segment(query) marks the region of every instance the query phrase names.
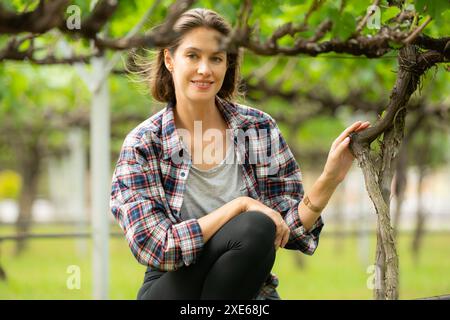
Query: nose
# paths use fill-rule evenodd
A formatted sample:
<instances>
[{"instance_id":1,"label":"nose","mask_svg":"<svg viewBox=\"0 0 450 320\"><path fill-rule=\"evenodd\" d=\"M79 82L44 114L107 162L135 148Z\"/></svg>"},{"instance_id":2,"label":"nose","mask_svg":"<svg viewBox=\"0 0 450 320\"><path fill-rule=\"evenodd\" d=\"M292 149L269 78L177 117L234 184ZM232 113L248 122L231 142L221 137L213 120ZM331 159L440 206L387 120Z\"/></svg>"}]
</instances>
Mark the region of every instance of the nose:
<instances>
[{"instance_id":1,"label":"nose","mask_svg":"<svg viewBox=\"0 0 450 320\"><path fill-rule=\"evenodd\" d=\"M209 65L207 61L201 60L198 67L198 73L204 75L209 75L211 74L211 70Z\"/></svg>"}]
</instances>

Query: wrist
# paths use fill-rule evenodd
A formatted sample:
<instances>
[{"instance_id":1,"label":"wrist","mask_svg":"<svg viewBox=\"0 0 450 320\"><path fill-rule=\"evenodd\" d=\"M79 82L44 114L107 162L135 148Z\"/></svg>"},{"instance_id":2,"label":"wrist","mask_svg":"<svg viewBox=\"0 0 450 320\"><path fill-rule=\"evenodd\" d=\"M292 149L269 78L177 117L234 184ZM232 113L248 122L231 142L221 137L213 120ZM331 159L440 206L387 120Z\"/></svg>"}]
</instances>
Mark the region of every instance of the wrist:
<instances>
[{"instance_id":1,"label":"wrist","mask_svg":"<svg viewBox=\"0 0 450 320\"><path fill-rule=\"evenodd\" d=\"M238 213L243 213L241 212L247 211L248 204L247 199L247 197L243 196L241 196L233 200L235 202L235 206L236 210Z\"/></svg>"},{"instance_id":2,"label":"wrist","mask_svg":"<svg viewBox=\"0 0 450 320\"><path fill-rule=\"evenodd\" d=\"M319 214L325 209L325 206L321 207L316 206L313 204L312 204L311 200L310 200L308 195L306 194L303 199L302 201L304 205L312 211Z\"/></svg>"},{"instance_id":3,"label":"wrist","mask_svg":"<svg viewBox=\"0 0 450 320\"><path fill-rule=\"evenodd\" d=\"M326 186L333 189L337 188L337 186L342 182L337 179L331 176L325 172L321 172L323 173L319 176L318 181L324 186Z\"/></svg>"}]
</instances>

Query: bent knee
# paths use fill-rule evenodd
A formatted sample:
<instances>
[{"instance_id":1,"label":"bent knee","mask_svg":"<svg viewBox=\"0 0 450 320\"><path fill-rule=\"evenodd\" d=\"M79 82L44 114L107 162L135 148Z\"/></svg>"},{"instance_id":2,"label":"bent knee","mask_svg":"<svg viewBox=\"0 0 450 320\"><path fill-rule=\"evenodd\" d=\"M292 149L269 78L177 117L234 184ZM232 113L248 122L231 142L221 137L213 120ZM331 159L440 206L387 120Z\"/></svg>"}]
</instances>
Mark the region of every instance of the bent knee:
<instances>
[{"instance_id":1,"label":"bent knee","mask_svg":"<svg viewBox=\"0 0 450 320\"><path fill-rule=\"evenodd\" d=\"M274 243L276 232L276 228L275 224L271 218L265 214L259 211L247 211L239 214L239 225L242 235L245 239L252 240L258 244L262 246L265 242L269 245Z\"/></svg>"}]
</instances>

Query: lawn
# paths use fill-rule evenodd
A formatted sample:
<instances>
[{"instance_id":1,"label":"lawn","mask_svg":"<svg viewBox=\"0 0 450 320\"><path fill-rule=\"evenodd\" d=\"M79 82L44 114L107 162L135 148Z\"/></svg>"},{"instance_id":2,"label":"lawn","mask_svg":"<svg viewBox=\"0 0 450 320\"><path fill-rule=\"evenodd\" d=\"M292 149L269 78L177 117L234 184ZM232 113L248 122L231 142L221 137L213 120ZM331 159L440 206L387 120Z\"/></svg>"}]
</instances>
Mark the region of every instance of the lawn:
<instances>
[{"instance_id":1,"label":"lawn","mask_svg":"<svg viewBox=\"0 0 450 320\"><path fill-rule=\"evenodd\" d=\"M364 252L361 247L361 242L354 237L339 238L328 236L324 229L319 247L313 256L305 256L300 253L286 250L279 250L273 271L280 278L279 293L283 299L372 299L372 291L367 287L372 275L368 269L374 258L375 237L371 237ZM0 281L0 299L92 299L92 283L90 242L86 239L87 251L80 250L80 240L64 239L36 239L30 241L28 249L19 257L13 255L13 243L9 241L0 244L0 263L7 272L7 281ZM423 249L418 263L414 263L410 252L411 234L402 234L398 241L398 250L400 258L400 299L411 299L446 294L450 292L450 234L440 233L425 235ZM110 238L110 299L134 299L143 279L145 267L136 262L123 238ZM78 266L80 271L80 289L69 289L66 282L71 275L66 272L71 265ZM61 228L47 227L43 229L36 229L35 232L60 232ZM5 227L0 227L0 234L9 234L12 229ZM301 254L304 266L300 267L298 259Z\"/></svg>"}]
</instances>

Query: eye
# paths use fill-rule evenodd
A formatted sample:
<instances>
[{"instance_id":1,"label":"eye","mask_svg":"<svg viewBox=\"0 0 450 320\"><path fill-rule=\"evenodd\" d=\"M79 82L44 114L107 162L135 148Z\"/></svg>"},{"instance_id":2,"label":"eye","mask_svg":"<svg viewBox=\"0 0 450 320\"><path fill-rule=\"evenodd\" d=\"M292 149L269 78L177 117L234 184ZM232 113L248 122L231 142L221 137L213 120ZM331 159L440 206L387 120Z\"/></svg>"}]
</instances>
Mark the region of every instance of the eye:
<instances>
[{"instance_id":1,"label":"eye","mask_svg":"<svg viewBox=\"0 0 450 320\"><path fill-rule=\"evenodd\" d=\"M214 57L213 60L215 62L220 63L222 60L222 58L218 57Z\"/></svg>"},{"instance_id":2,"label":"eye","mask_svg":"<svg viewBox=\"0 0 450 320\"><path fill-rule=\"evenodd\" d=\"M196 57L198 56L195 54L188 54L187 57L191 59L195 58Z\"/></svg>"}]
</instances>

